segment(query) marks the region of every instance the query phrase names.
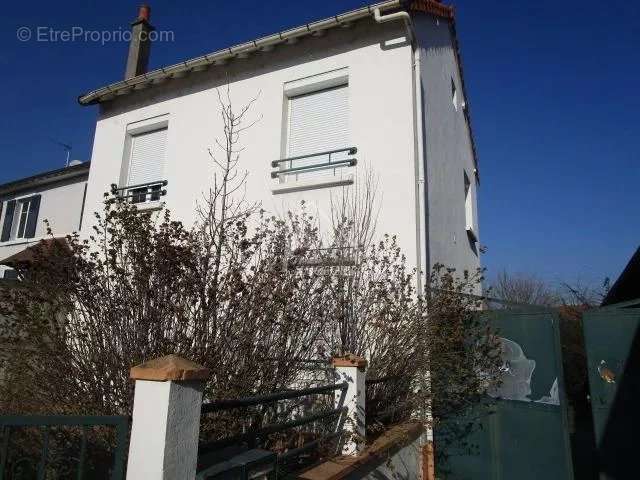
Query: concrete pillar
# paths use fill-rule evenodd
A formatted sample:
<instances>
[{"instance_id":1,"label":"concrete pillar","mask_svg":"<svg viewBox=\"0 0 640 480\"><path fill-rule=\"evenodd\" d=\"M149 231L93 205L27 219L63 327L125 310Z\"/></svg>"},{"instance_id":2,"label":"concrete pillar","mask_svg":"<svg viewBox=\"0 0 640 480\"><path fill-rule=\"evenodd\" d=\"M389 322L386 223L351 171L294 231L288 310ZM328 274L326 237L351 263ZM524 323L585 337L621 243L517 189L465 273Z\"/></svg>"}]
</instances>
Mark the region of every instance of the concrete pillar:
<instances>
[{"instance_id":1,"label":"concrete pillar","mask_svg":"<svg viewBox=\"0 0 640 480\"><path fill-rule=\"evenodd\" d=\"M331 360L335 370L337 383L347 382L348 386L343 406L347 408L343 426L345 434L342 450L342 455L355 455L364 449L366 437L366 426L365 385L367 361L363 358L350 354L340 357L336 357ZM335 394L335 403L337 408L341 401L342 391L338 390Z\"/></svg>"},{"instance_id":2,"label":"concrete pillar","mask_svg":"<svg viewBox=\"0 0 640 480\"><path fill-rule=\"evenodd\" d=\"M163 480L176 479L193 479L196 473L201 409L204 383L209 376L208 369L175 355L170 355L141 364L131 369L130 377L136 381L131 434L127 472L127 479Z\"/></svg>"}]
</instances>

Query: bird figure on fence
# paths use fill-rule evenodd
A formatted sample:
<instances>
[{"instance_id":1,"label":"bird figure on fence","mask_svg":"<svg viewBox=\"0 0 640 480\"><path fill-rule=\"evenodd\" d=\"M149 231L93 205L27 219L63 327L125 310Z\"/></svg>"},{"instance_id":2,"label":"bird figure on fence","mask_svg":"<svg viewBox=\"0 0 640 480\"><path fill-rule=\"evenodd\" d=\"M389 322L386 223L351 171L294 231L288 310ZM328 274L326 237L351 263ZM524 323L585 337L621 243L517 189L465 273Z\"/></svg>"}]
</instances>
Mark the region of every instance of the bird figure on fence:
<instances>
[{"instance_id":1,"label":"bird figure on fence","mask_svg":"<svg viewBox=\"0 0 640 480\"><path fill-rule=\"evenodd\" d=\"M598 367L598 371L600 375L601 378L608 383L615 383L615 375L613 371L606 366L606 363L603 359Z\"/></svg>"}]
</instances>

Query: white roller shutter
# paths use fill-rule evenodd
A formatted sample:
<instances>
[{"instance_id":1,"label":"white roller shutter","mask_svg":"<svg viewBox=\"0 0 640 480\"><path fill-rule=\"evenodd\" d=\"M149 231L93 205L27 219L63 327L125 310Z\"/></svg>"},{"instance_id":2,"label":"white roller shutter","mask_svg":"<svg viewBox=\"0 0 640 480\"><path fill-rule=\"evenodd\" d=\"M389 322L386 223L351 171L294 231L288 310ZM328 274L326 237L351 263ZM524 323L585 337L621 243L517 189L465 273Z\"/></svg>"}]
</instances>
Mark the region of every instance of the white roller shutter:
<instances>
[{"instance_id":1,"label":"white roller shutter","mask_svg":"<svg viewBox=\"0 0 640 480\"><path fill-rule=\"evenodd\" d=\"M348 85L338 87L290 98L288 157L315 153L349 146L348 101Z\"/></svg>"},{"instance_id":2,"label":"white roller shutter","mask_svg":"<svg viewBox=\"0 0 640 480\"><path fill-rule=\"evenodd\" d=\"M167 129L165 128L136 135L132 137L128 182L130 186L163 180L164 170L166 159L166 149Z\"/></svg>"}]
</instances>

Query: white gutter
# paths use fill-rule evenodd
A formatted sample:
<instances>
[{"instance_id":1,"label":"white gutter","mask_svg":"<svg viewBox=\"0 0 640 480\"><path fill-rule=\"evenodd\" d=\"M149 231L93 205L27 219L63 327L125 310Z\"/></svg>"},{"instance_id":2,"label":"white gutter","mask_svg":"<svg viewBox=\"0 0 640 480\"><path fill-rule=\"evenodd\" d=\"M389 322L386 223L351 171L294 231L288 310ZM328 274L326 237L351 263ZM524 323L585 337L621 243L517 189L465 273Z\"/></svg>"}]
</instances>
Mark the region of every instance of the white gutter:
<instances>
[{"instance_id":1,"label":"white gutter","mask_svg":"<svg viewBox=\"0 0 640 480\"><path fill-rule=\"evenodd\" d=\"M413 44L414 37L411 17L409 13L405 11L401 11L382 16L380 8L374 8L374 18L377 23L383 23L400 20L404 21L407 30L408 36L408 40L410 44Z\"/></svg>"},{"instance_id":2,"label":"white gutter","mask_svg":"<svg viewBox=\"0 0 640 480\"><path fill-rule=\"evenodd\" d=\"M227 48L170 66L155 70L133 78L117 82L80 96L77 101L83 106L102 101L110 100L116 96L128 94L135 90L140 90L172 78L180 78L192 71L202 71L213 65L222 65L228 60L234 58L243 58L254 52L267 51L271 50L275 45L285 43L295 43L297 39L304 36L321 34L324 30L341 26L348 26L351 22L368 17L373 14L383 22L400 18L391 16L403 14L410 19L408 12L398 12L382 17L380 12L402 6L402 0L389 0L384 2L374 4L318 21L238 45Z\"/></svg>"}]
</instances>

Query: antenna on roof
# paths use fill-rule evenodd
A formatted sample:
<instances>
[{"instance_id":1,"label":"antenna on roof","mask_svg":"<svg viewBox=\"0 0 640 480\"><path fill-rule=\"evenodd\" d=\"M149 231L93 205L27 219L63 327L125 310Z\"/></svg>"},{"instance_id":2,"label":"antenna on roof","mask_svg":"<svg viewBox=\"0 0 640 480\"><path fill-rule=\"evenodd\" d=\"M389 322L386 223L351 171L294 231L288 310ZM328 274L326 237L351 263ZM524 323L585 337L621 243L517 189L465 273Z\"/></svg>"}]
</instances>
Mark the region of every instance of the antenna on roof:
<instances>
[{"instance_id":1,"label":"antenna on roof","mask_svg":"<svg viewBox=\"0 0 640 480\"><path fill-rule=\"evenodd\" d=\"M51 139L52 142L62 147L63 147L66 152L66 157L65 168L69 166L70 156L70 154L72 150L72 145L70 144L63 143L53 139Z\"/></svg>"}]
</instances>

